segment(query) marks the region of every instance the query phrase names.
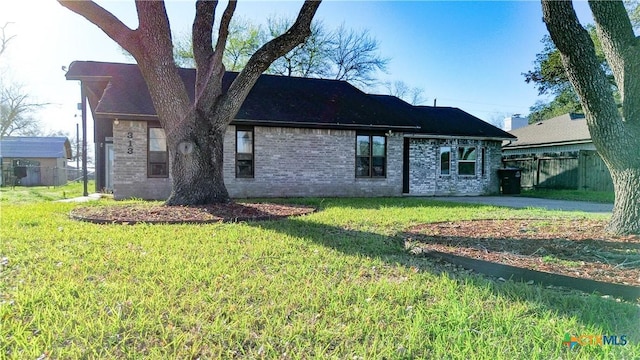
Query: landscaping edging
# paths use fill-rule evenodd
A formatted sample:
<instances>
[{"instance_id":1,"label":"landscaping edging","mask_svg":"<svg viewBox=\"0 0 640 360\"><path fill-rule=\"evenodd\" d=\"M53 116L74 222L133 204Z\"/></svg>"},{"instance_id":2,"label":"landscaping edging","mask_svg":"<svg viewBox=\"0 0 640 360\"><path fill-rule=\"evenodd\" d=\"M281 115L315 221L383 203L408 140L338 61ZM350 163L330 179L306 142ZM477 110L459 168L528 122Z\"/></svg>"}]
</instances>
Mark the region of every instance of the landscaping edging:
<instances>
[{"instance_id":1,"label":"landscaping edging","mask_svg":"<svg viewBox=\"0 0 640 360\"><path fill-rule=\"evenodd\" d=\"M436 259L445 261L482 274L508 280L527 282L532 282L536 284L548 285L571 288L588 293L598 292L598 293L624 299L628 301L637 302L640 297L640 287L610 283L550 273L480 260L436 251L426 251L421 254Z\"/></svg>"},{"instance_id":2,"label":"landscaping edging","mask_svg":"<svg viewBox=\"0 0 640 360\"><path fill-rule=\"evenodd\" d=\"M317 211L317 208L308 206L265 203L227 203L196 206L163 206L122 205L87 207L79 207L74 209L69 213L69 217L74 220L88 222L96 224L120 224L124 225L145 224L205 224L227 222L262 221L283 219L288 217L306 215Z\"/></svg>"}]
</instances>

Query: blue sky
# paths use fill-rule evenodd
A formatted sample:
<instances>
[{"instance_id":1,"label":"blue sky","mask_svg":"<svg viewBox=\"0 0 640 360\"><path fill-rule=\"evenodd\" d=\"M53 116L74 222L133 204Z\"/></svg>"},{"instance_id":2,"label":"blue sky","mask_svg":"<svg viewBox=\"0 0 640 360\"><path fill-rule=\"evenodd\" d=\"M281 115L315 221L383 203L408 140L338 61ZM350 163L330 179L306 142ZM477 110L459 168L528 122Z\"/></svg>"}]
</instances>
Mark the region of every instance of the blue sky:
<instances>
[{"instance_id":1,"label":"blue sky","mask_svg":"<svg viewBox=\"0 0 640 360\"><path fill-rule=\"evenodd\" d=\"M437 99L437 105L458 107L486 121L517 113L527 115L530 107L539 98L534 86L525 83L522 73L532 69L535 56L542 48L540 41L546 32L542 19L541 7L538 1L329 1L321 5L316 17L331 29L343 23L354 29L367 29L380 42L380 54L391 59L386 73L380 74L379 79L390 81L401 80L411 86L423 88L427 106ZM6 69L3 76L22 83L34 101L50 104L38 114L47 130L75 131L79 87L76 82L66 81L61 67L75 60L130 61L123 56L118 46L93 25L51 0L3 0L0 4L0 23L13 22L8 29L9 34L15 34L6 56L0 57L0 67ZM235 14L263 24L269 15L295 16L301 5L301 1L240 1ZM194 10L192 1L166 1L173 32L189 32ZM98 1L132 28L137 24L133 1ZM583 24L591 21L586 2L574 2ZM386 93L384 86L370 92Z\"/></svg>"}]
</instances>

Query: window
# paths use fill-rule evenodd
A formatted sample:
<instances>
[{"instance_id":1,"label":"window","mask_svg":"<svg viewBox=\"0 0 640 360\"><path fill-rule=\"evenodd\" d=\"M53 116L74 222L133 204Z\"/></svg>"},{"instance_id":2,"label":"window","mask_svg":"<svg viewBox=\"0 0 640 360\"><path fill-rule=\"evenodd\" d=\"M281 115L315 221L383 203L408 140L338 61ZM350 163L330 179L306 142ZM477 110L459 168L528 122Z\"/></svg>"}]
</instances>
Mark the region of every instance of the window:
<instances>
[{"instance_id":1,"label":"window","mask_svg":"<svg viewBox=\"0 0 640 360\"><path fill-rule=\"evenodd\" d=\"M356 177L386 177L386 137L377 135L356 135Z\"/></svg>"},{"instance_id":2,"label":"window","mask_svg":"<svg viewBox=\"0 0 640 360\"><path fill-rule=\"evenodd\" d=\"M477 148L473 147L458 147L458 175L475 175L476 166Z\"/></svg>"},{"instance_id":3,"label":"window","mask_svg":"<svg viewBox=\"0 0 640 360\"><path fill-rule=\"evenodd\" d=\"M481 150L481 175L484 177L486 174L485 168L486 158L486 149L483 147Z\"/></svg>"},{"instance_id":4,"label":"window","mask_svg":"<svg viewBox=\"0 0 640 360\"><path fill-rule=\"evenodd\" d=\"M448 175L450 174L451 152L451 147L441 147L440 150L440 174L443 175Z\"/></svg>"},{"instance_id":5,"label":"window","mask_svg":"<svg viewBox=\"0 0 640 360\"><path fill-rule=\"evenodd\" d=\"M162 128L156 127L148 127L148 177L168 177L168 155L165 132Z\"/></svg>"},{"instance_id":6,"label":"window","mask_svg":"<svg viewBox=\"0 0 640 360\"><path fill-rule=\"evenodd\" d=\"M253 152L254 148L253 143L254 133L253 128L248 128L236 127L236 178L254 178L254 161Z\"/></svg>"}]
</instances>

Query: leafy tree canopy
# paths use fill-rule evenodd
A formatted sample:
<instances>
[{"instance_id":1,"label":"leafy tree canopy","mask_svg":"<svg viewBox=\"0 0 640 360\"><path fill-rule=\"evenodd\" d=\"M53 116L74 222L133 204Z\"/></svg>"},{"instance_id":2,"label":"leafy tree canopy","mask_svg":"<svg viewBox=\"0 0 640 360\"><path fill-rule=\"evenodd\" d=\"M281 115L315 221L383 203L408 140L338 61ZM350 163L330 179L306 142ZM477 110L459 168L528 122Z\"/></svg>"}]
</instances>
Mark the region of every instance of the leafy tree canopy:
<instances>
[{"instance_id":1,"label":"leafy tree canopy","mask_svg":"<svg viewBox=\"0 0 640 360\"><path fill-rule=\"evenodd\" d=\"M543 45L543 50L537 54L533 69L523 74L525 82L534 84L538 91L539 95L550 95L554 97L549 101L538 101L530 107L529 124L545 120L570 112L584 113L579 99L569 80L563 66L560 53L549 35L545 35L541 41ZM608 79L615 92L614 97L619 98L612 72L606 60L600 39L597 35L595 25L589 24L586 28L595 47L596 56ZM635 29L640 29L640 1L636 0L628 1L624 3L630 19Z\"/></svg>"}]
</instances>

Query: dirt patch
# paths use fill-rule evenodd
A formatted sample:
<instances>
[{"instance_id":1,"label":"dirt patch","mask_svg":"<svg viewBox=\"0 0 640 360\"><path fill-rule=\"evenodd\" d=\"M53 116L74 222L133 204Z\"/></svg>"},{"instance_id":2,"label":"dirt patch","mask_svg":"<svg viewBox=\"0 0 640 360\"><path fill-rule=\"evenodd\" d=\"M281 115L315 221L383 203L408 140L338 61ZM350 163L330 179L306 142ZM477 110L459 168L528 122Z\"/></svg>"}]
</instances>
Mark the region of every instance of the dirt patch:
<instances>
[{"instance_id":1,"label":"dirt patch","mask_svg":"<svg viewBox=\"0 0 640 360\"><path fill-rule=\"evenodd\" d=\"M529 269L600 281L636 286L640 286L640 237L632 235L628 236L612 236L603 231L606 224L603 220L483 220L425 224L414 227L405 233L406 246L414 253L435 251Z\"/></svg>"},{"instance_id":2,"label":"dirt patch","mask_svg":"<svg viewBox=\"0 0 640 360\"><path fill-rule=\"evenodd\" d=\"M308 214L317 210L313 207L298 205L289 205L266 203L230 203L226 204L219 204L196 206L173 206L140 204L86 207L80 207L71 211L70 215L73 219L98 223L116 223L125 224L148 223L167 223L171 224L182 223L205 223L226 222L271 220Z\"/></svg>"}]
</instances>

